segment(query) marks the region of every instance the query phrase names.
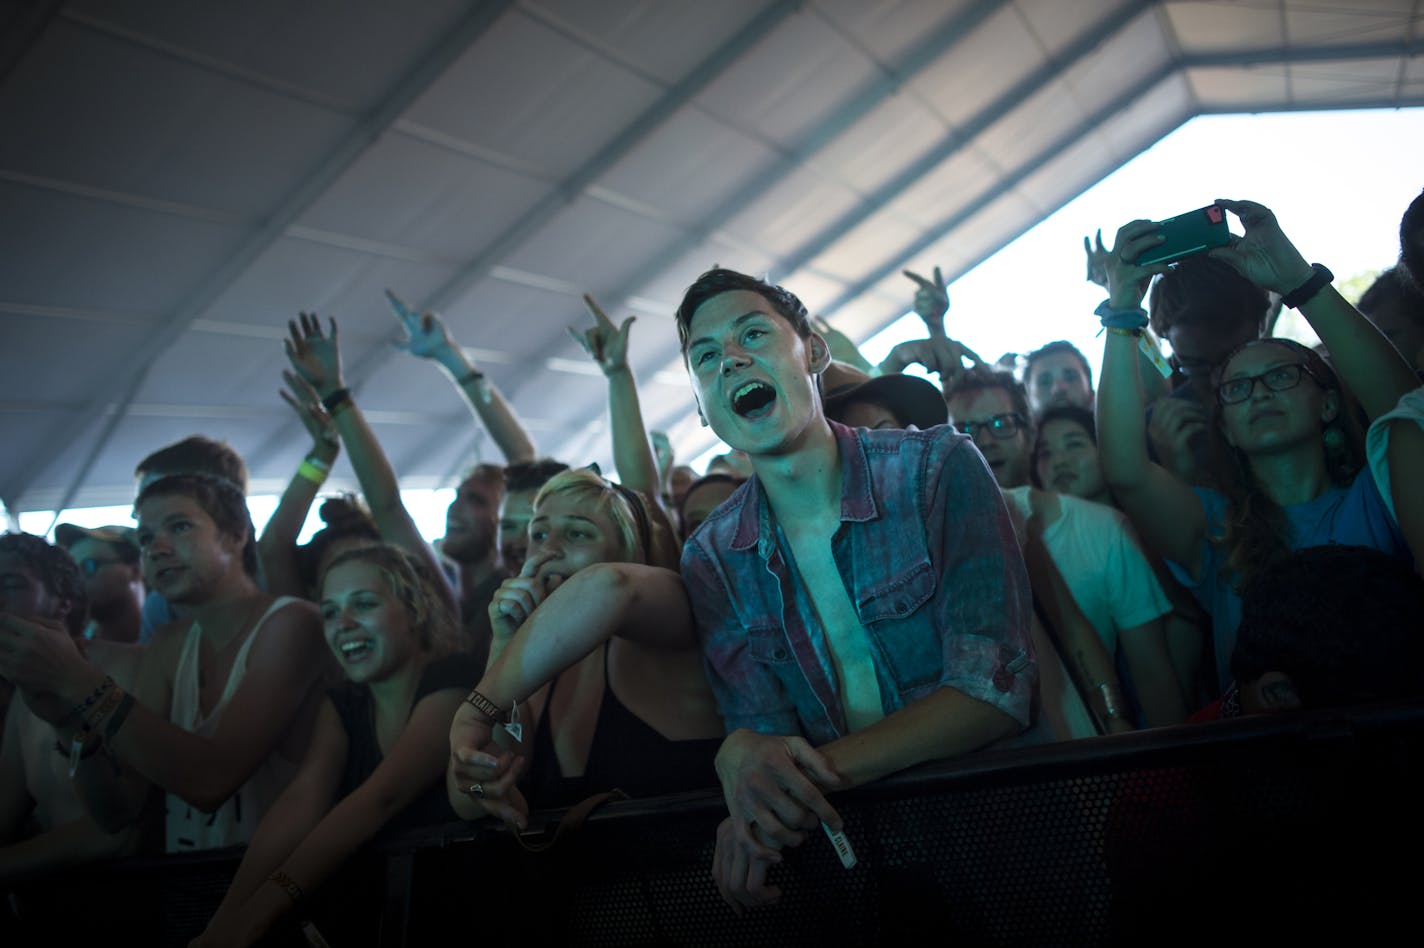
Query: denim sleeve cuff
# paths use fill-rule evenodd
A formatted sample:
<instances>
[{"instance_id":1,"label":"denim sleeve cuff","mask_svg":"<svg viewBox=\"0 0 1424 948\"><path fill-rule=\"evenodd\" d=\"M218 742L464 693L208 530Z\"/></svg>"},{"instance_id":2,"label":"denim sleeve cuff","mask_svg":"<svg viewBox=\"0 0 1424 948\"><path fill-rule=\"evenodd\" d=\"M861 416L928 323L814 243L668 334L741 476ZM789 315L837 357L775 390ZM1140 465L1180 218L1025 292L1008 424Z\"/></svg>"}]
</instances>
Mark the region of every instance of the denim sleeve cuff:
<instances>
[{"instance_id":1,"label":"denim sleeve cuff","mask_svg":"<svg viewBox=\"0 0 1424 948\"><path fill-rule=\"evenodd\" d=\"M1025 726L1030 724L1030 707L1037 676L1037 664L1029 651L995 639L978 635L947 635L945 645L945 667L953 672L942 679L940 683L997 708Z\"/></svg>"}]
</instances>

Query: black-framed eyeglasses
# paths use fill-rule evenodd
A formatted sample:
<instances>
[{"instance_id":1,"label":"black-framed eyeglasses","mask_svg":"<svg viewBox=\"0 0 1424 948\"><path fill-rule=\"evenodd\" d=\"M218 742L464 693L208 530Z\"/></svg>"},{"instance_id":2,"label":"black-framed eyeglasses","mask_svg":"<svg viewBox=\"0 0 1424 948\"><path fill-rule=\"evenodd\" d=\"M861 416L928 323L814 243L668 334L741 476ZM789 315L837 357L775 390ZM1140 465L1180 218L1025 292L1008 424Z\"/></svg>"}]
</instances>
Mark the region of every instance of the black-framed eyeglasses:
<instances>
[{"instance_id":1,"label":"black-framed eyeglasses","mask_svg":"<svg viewBox=\"0 0 1424 948\"><path fill-rule=\"evenodd\" d=\"M1026 420L1019 413L1002 413L982 421L972 421L956 422L957 429L972 439L977 438L977 432L982 429L987 429L994 438L1003 440L1011 438L1018 434L1026 425Z\"/></svg>"},{"instance_id":2,"label":"black-framed eyeglasses","mask_svg":"<svg viewBox=\"0 0 1424 948\"><path fill-rule=\"evenodd\" d=\"M1258 382L1263 383L1271 392L1283 392L1299 385L1303 374L1308 376L1323 388L1323 383L1305 363L1292 363L1274 367L1266 372L1257 375L1238 377L1221 382L1217 387L1217 395L1221 405L1234 405L1245 401L1251 397Z\"/></svg>"},{"instance_id":3,"label":"black-framed eyeglasses","mask_svg":"<svg viewBox=\"0 0 1424 948\"><path fill-rule=\"evenodd\" d=\"M119 559L105 559L90 557L78 561L78 565L84 576L92 576L108 565L112 565L124 562Z\"/></svg>"}]
</instances>

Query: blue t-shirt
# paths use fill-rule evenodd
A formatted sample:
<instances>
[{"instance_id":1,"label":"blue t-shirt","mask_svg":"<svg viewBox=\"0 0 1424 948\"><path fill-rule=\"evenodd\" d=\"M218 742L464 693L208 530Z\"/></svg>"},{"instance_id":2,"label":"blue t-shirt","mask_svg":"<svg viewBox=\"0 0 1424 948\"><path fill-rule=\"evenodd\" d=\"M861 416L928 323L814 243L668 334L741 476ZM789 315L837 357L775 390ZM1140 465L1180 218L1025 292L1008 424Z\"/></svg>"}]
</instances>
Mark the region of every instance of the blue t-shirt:
<instances>
[{"instance_id":1,"label":"blue t-shirt","mask_svg":"<svg viewBox=\"0 0 1424 948\"><path fill-rule=\"evenodd\" d=\"M1292 533L1287 542L1293 550L1331 544L1356 545L1380 550L1407 561L1411 559L1410 552L1367 467L1362 469L1348 488L1330 488L1314 500L1284 507ZM1212 617L1218 687L1223 691L1231 682L1230 664L1241 616L1241 601L1231 583L1221 575L1224 558L1222 550L1203 539L1203 568L1200 580L1194 583L1180 564L1168 561L1174 576L1195 595ZM1206 488L1194 487L1205 512L1208 538L1222 536L1227 500L1222 494Z\"/></svg>"}]
</instances>

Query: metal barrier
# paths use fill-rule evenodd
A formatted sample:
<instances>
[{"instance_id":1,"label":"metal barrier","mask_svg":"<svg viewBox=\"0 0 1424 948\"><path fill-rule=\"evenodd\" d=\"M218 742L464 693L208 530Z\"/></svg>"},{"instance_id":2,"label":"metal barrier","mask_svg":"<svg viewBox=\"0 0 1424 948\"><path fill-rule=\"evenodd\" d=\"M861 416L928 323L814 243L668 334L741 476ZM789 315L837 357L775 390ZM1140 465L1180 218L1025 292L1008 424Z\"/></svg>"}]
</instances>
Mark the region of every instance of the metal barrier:
<instances>
[{"instance_id":1,"label":"metal barrier","mask_svg":"<svg viewBox=\"0 0 1424 948\"><path fill-rule=\"evenodd\" d=\"M1416 856L1424 839L1424 704L1189 726L992 754L917 769L834 798L859 863L845 870L825 837L815 835L772 871L784 894L779 904L735 916L720 900L710 877L714 829L725 813L719 796L711 793L608 804L545 852L529 853L499 828L452 825L387 840L320 893L312 917L331 945L536 944L622 945L1099 944L1214 944L1264 936L1366 942L1393 930L1421 888ZM126 944L185 945L217 905L240 853L133 860L16 893L27 936L58 944L118 937ZM530 821L535 839L563 814L557 810ZM290 931L271 943L304 943Z\"/></svg>"}]
</instances>

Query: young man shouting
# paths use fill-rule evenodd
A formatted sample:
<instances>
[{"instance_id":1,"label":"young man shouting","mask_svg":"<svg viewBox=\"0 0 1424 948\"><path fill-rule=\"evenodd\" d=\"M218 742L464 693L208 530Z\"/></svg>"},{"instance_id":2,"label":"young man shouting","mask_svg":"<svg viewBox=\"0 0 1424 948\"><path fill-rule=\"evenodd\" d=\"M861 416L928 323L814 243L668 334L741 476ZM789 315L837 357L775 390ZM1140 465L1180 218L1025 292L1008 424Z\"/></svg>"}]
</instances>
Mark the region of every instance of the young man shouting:
<instances>
[{"instance_id":1,"label":"young man shouting","mask_svg":"<svg viewBox=\"0 0 1424 948\"><path fill-rule=\"evenodd\" d=\"M689 288L677 313L679 335L701 416L728 445L749 455L755 475L708 518L685 546L682 568L703 642L709 674L729 733L716 762L731 817L720 826L713 872L724 898L736 908L769 902L779 894L765 883L766 869L820 821L837 830L841 820L823 792L864 783L921 762L965 753L1010 735L1027 724L1035 670L1028 642L1030 591L1010 520L994 479L970 440L943 426L926 431L855 431L826 420L817 380L830 358L825 341L812 331L804 305L788 291L733 271L711 270Z\"/></svg>"}]
</instances>

